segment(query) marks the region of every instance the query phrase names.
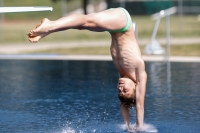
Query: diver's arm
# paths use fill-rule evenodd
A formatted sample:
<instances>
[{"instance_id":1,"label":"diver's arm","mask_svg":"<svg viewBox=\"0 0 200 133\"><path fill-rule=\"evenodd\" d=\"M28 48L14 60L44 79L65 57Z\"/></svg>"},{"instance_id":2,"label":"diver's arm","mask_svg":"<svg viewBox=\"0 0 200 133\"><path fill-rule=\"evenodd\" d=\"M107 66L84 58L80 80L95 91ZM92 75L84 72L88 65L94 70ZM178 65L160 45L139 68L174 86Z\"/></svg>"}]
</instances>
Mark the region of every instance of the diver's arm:
<instances>
[{"instance_id":1,"label":"diver's arm","mask_svg":"<svg viewBox=\"0 0 200 133\"><path fill-rule=\"evenodd\" d=\"M144 63L142 63L143 65L139 67L138 71L137 72L137 76L138 80L136 88L136 118L137 130L141 130L143 126L144 120L144 102L145 98L146 88L147 75L144 69Z\"/></svg>"},{"instance_id":2,"label":"diver's arm","mask_svg":"<svg viewBox=\"0 0 200 133\"><path fill-rule=\"evenodd\" d=\"M131 131L130 125L129 114L129 108L121 104L120 107L121 114L125 124L126 124L128 131Z\"/></svg>"}]
</instances>

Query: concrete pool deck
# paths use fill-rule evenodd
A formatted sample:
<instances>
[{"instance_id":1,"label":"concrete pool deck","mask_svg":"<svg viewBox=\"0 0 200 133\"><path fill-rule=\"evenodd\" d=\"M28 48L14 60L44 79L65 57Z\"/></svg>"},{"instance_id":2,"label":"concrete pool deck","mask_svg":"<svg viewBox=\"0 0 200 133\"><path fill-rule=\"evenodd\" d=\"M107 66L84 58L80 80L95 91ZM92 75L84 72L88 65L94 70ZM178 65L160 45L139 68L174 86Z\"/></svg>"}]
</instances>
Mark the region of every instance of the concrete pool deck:
<instances>
[{"instance_id":1,"label":"concrete pool deck","mask_svg":"<svg viewBox=\"0 0 200 133\"><path fill-rule=\"evenodd\" d=\"M16 54L18 55L12 54L14 55L0 55L0 60L34 60L82 60L99 61L111 61L112 59L110 55L47 55L37 55ZM176 56L170 56L169 61L172 62L200 62L200 57ZM149 55L151 56L142 56L142 57L146 62L148 61L165 62L167 61L165 57L163 56L155 56Z\"/></svg>"},{"instance_id":2,"label":"concrete pool deck","mask_svg":"<svg viewBox=\"0 0 200 133\"><path fill-rule=\"evenodd\" d=\"M49 43L45 42L33 43L28 43L30 42L19 44L10 44L0 45L0 59L18 59L47 60L112 60L110 55L69 55L39 54L25 54L23 53L28 53L33 51L42 50L54 49L63 48L67 48L86 47L107 46L111 45L110 44L110 40L106 40L102 41L87 41L67 42L59 42ZM200 38L184 38L178 39L174 38L170 40L171 44L171 45L178 44L178 45L195 44L200 44ZM174 62L200 62L200 57L196 56L197 57L191 56L170 56L169 61ZM162 55L144 55L143 58L146 61L166 61L166 58ZM144 39L137 42L141 45L144 45L148 43L148 39ZM165 44L166 39L161 39L159 40L158 40L161 44Z\"/></svg>"},{"instance_id":3,"label":"concrete pool deck","mask_svg":"<svg viewBox=\"0 0 200 133\"><path fill-rule=\"evenodd\" d=\"M110 46L111 40L97 40L95 41L75 41L57 42L42 42L34 43L26 42L18 44L6 44L0 45L0 54L19 54L24 53L41 50L55 49L64 48L70 48L83 47L87 47L106 46ZM200 44L200 38L171 38L170 41L170 45L175 45L173 44L179 45L198 44ZM148 39L139 39L138 42L139 45L144 45L148 44L150 40ZM166 39L157 39L157 41L161 44L166 44Z\"/></svg>"}]
</instances>

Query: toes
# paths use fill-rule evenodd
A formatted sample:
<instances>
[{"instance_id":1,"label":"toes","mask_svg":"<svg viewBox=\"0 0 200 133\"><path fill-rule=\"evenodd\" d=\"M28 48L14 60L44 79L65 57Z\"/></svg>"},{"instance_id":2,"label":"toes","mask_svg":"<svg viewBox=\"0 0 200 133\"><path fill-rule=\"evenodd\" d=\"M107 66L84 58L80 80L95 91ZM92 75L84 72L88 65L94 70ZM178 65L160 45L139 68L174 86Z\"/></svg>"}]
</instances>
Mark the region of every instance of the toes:
<instances>
[{"instance_id":1,"label":"toes","mask_svg":"<svg viewBox=\"0 0 200 133\"><path fill-rule=\"evenodd\" d=\"M38 42L29 38L28 40L32 43L36 43Z\"/></svg>"},{"instance_id":2,"label":"toes","mask_svg":"<svg viewBox=\"0 0 200 133\"><path fill-rule=\"evenodd\" d=\"M26 34L28 35L27 36L31 37L32 33L30 32Z\"/></svg>"},{"instance_id":3,"label":"toes","mask_svg":"<svg viewBox=\"0 0 200 133\"><path fill-rule=\"evenodd\" d=\"M36 37L37 35L36 33L35 35L35 30L31 30L28 34L27 32L27 36L30 37Z\"/></svg>"},{"instance_id":4,"label":"toes","mask_svg":"<svg viewBox=\"0 0 200 133\"><path fill-rule=\"evenodd\" d=\"M34 41L30 38L28 38L29 42L33 43L32 42Z\"/></svg>"},{"instance_id":5,"label":"toes","mask_svg":"<svg viewBox=\"0 0 200 133\"><path fill-rule=\"evenodd\" d=\"M37 43L41 38L42 37L38 36L33 37L29 36L28 39L31 43Z\"/></svg>"},{"instance_id":6,"label":"toes","mask_svg":"<svg viewBox=\"0 0 200 133\"><path fill-rule=\"evenodd\" d=\"M32 35L33 33L32 29L30 32L29 30L29 34L28 32L27 35Z\"/></svg>"}]
</instances>

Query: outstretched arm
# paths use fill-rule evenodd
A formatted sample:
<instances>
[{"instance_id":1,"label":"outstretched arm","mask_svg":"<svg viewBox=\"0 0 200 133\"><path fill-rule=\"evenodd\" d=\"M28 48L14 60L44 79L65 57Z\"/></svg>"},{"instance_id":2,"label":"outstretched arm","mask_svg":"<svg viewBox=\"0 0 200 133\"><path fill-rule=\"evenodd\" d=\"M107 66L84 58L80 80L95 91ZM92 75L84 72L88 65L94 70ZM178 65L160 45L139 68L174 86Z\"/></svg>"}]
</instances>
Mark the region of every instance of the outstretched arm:
<instances>
[{"instance_id":1,"label":"outstretched arm","mask_svg":"<svg viewBox=\"0 0 200 133\"><path fill-rule=\"evenodd\" d=\"M132 131L132 129L130 127L130 123L129 116L130 118L129 113L129 108L121 104L120 107L121 114L125 124L126 124L128 131Z\"/></svg>"},{"instance_id":2,"label":"outstretched arm","mask_svg":"<svg viewBox=\"0 0 200 133\"><path fill-rule=\"evenodd\" d=\"M32 30L27 34L30 42L36 42L40 40L42 38L46 36L51 33L65 30L72 29L81 29L79 30L85 29L87 30L99 32L111 30L118 30L122 28L126 25L126 17L124 13L120 9L117 9L113 10L108 10L96 13L88 14L89 15L77 14L73 14L66 17L63 17L57 20L53 21L51 21L47 19L46 18L42 20L41 24L38 24L36 28Z\"/></svg>"},{"instance_id":3,"label":"outstretched arm","mask_svg":"<svg viewBox=\"0 0 200 133\"><path fill-rule=\"evenodd\" d=\"M121 114L125 124L126 124L127 128L129 129L130 120L129 119L129 108L121 104L120 107Z\"/></svg>"},{"instance_id":4,"label":"outstretched arm","mask_svg":"<svg viewBox=\"0 0 200 133\"><path fill-rule=\"evenodd\" d=\"M137 72L137 78L138 82L137 80L136 93L136 116L137 130L141 130L144 122L144 102L145 98L146 88L147 75L145 71L144 61L141 61L139 64Z\"/></svg>"}]
</instances>

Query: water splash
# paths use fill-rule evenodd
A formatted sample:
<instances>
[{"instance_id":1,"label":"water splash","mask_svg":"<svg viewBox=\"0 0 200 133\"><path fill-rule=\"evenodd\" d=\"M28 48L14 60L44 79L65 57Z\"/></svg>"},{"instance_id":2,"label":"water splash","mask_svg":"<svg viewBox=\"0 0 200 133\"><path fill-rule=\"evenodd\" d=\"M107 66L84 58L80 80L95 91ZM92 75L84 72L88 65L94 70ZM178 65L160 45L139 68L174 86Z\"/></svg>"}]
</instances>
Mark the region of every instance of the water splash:
<instances>
[{"instance_id":1,"label":"water splash","mask_svg":"<svg viewBox=\"0 0 200 133\"><path fill-rule=\"evenodd\" d=\"M111 132L120 133L124 133L128 132L126 130L126 125L124 124L120 124L108 123L110 124L102 125L100 124L96 125L98 124L91 125L86 128L85 127L73 128L69 125L67 125L63 128L61 133L88 133L86 132L96 133ZM145 123L143 127L142 132L157 133L158 131L154 125ZM131 124L131 128L135 129L136 125L137 124Z\"/></svg>"},{"instance_id":2,"label":"water splash","mask_svg":"<svg viewBox=\"0 0 200 133\"><path fill-rule=\"evenodd\" d=\"M75 133L75 130L73 128L67 127L66 129L62 129L62 132L60 133Z\"/></svg>"},{"instance_id":3,"label":"water splash","mask_svg":"<svg viewBox=\"0 0 200 133\"><path fill-rule=\"evenodd\" d=\"M154 125L150 124L144 123L142 130L142 132L149 132L154 133L158 132L158 131ZM126 125L124 124L122 125L120 125L120 127L122 130L126 130ZM137 128L136 127L136 124L132 124L129 126L133 129Z\"/></svg>"},{"instance_id":4,"label":"water splash","mask_svg":"<svg viewBox=\"0 0 200 133\"><path fill-rule=\"evenodd\" d=\"M151 124L147 124L145 123L142 129L142 131L147 132L158 132L158 131L155 126Z\"/></svg>"}]
</instances>

